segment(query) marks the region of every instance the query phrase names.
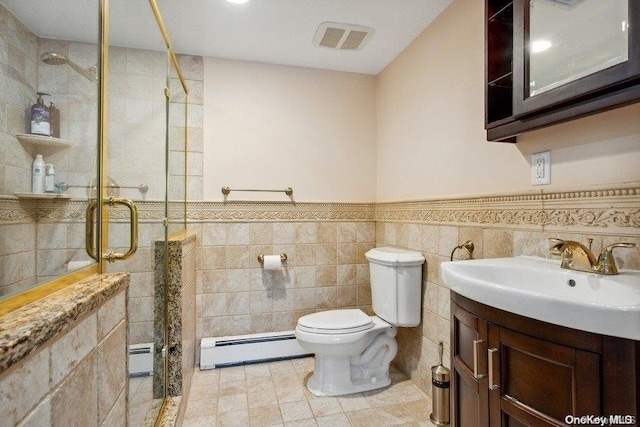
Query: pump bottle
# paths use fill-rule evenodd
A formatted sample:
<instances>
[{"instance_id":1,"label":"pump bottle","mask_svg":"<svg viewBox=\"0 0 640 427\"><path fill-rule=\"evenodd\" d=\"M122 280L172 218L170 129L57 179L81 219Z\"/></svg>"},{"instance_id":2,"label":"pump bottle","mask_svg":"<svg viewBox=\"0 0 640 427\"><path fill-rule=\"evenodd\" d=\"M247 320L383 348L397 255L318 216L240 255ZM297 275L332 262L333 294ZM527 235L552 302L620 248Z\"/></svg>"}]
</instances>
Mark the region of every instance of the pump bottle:
<instances>
[{"instance_id":1,"label":"pump bottle","mask_svg":"<svg viewBox=\"0 0 640 427\"><path fill-rule=\"evenodd\" d=\"M53 164L46 164L45 183L45 187L44 189L46 193L54 193L55 191L55 172Z\"/></svg>"},{"instance_id":2,"label":"pump bottle","mask_svg":"<svg viewBox=\"0 0 640 427\"><path fill-rule=\"evenodd\" d=\"M31 120L30 133L47 136L51 136L50 115L49 108L44 103L42 96L45 95L49 96L49 94L38 92L37 103L32 105L31 110Z\"/></svg>"}]
</instances>

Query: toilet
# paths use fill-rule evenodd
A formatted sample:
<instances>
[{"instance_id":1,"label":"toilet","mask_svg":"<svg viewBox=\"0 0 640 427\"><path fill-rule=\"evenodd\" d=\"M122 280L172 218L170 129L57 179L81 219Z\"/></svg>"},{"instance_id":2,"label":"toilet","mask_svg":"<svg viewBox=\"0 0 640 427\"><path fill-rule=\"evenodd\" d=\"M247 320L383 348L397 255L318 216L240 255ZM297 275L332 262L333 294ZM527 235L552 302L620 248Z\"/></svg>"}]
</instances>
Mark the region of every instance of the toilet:
<instances>
[{"instance_id":1,"label":"toilet","mask_svg":"<svg viewBox=\"0 0 640 427\"><path fill-rule=\"evenodd\" d=\"M396 327L413 327L419 325L421 320L421 297L422 265L425 260L421 253L389 247L382 247L369 250L365 255L369 262L373 312L377 315L371 317L358 309L344 309L319 312L300 317L294 332L299 344L306 350L315 354L314 372L307 382L307 389L316 396L334 396L361 392L381 388L390 385L389 365L397 353Z\"/></svg>"}]
</instances>

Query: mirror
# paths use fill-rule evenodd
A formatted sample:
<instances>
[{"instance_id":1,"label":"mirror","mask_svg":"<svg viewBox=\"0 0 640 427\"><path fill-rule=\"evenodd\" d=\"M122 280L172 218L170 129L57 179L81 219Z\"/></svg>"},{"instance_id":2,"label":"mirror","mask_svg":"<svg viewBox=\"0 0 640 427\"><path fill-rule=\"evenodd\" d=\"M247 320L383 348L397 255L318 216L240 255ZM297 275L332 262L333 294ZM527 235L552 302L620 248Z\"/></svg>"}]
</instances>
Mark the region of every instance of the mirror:
<instances>
[{"instance_id":1,"label":"mirror","mask_svg":"<svg viewBox=\"0 0 640 427\"><path fill-rule=\"evenodd\" d=\"M532 0L530 4L529 53L529 95L534 96L583 77L624 62L628 60L628 34L629 18L627 0Z\"/></svg>"},{"instance_id":2,"label":"mirror","mask_svg":"<svg viewBox=\"0 0 640 427\"><path fill-rule=\"evenodd\" d=\"M640 21L640 2L631 0L515 0L513 20L513 117L517 119L544 114L556 109L578 106L573 112L568 112L561 117L577 116L616 105L620 105L632 96L620 92L616 101L610 94L627 89L635 84L640 77L640 54L639 31L636 24ZM585 105L595 99L597 104Z\"/></svg>"}]
</instances>

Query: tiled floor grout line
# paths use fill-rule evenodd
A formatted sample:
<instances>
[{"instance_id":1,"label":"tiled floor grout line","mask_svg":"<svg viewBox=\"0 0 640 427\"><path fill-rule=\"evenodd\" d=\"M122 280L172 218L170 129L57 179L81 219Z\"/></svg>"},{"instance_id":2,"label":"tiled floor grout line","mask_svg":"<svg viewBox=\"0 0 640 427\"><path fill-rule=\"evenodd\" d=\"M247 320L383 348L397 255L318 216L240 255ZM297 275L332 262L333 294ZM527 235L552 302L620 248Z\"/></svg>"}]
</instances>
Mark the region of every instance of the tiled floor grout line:
<instances>
[{"instance_id":1,"label":"tiled floor grout line","mask_svg":"<svg viewBox=\"0 0 640 427\"><path fill-rule=\"evenodd\" d=\"M345 426L365 426L369 427L398 425L411 426L434 426L428 421L431 408L431 400L401 372L392 369L392 385L380 390L339 397L315 397L303 385L313 369L313 358L307 358L206 371L196 371L192 383L183 425L187 427L196 426L326 426L334 427Z\"/></svg>"}]
</instances>

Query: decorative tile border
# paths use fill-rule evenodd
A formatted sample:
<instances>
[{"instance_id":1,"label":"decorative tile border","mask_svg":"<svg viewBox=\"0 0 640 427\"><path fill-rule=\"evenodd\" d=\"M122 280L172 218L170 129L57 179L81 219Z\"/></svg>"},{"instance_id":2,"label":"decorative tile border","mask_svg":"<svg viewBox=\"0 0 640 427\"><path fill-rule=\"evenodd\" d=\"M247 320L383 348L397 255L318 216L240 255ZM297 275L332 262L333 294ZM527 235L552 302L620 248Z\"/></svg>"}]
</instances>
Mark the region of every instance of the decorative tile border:
<instances>
[{"instance_id":1,"label":"decorative tile border","mask_svg":"<svg viewBox=\"0 0 640 427\"><path fill-rule=\"evenodd\" d=\"M187 203L187 221L191 223L211 222L292 221L366 221L405 222L446 225L518 228L536 230L564 230L627 234L640 227L640 182L612 188L547 192L542 190L510 194L438 199L415 201L377 203L265 202L217 202L195 201ZM0 223L13 223L33 220L44 221L84 221L86 200L59 201L19 201L6 196L0 199ZM140 222L161 222L165 215L163 203L159 201L137 201ZM184 214L183 204L176 202L169 207L169 218L175 220L180 220ZM110 212L113 221L128 220L129 213L122 208Z\"/></svg>"},{"instance_id":2,"label":"decorative tile border","mask_svg":"<svg viewBox=\"0 0 640 427\"><path fill-rule=\"evenodd\" d=\"M37 221L56 222L85 222L88 199L58 200L19 200L15 198L0 196L0 223L11 223ZM164 215L164 203L160 201L135 201L138 208L140 222L162 222ZM109 216L114 220L129 220L130 215L128 209L112 209ZM169 215L171 219L180 219L183 215L183 205L179 203L180 207L170 206Z\"/></svg>"},{"instance_id":3,"label":"decorative tile border","mask_svg":"<svg viewBox=\"0 0 640 427\"><path fill-rule=\"evenodd\" d=\"M619 228L640 228L640 208L634 208L620 209L616 208L602 209L593 208L577 209L537 209L526 210L522 209L484 210L471 211L467 210L456 210L434 211L426 207L419 210L403 210L401 206L397 206L392 209L384 206L376 209L375 220L385 222L403 222L469 226L502 226L541 227L568 227Z\"/></svg>"},{"instance_id":4,"label":"decorative tile border","mask_svg":"<svg viewBox=\"0 0 640 427\"><path fill-rule=\"evenodd\" d=\"M36 221L65 221L69 220L84 221L86 208L87 204L87 200L71 200L67 199L53 200L44 200L26 199L20 200L14 197L0 196L0 224L5 223L12 223Z\"/></svg>"},{"instance_id":5,"label":"decorative tile border","mask_svg":"<svg viewBox=\"0 0 640 427\"><path fill-rule=\"evenodd\" d=\"M0 224L7 223L21 223L32 221L36 214L35 205L31 203L20 203L16 198L0 198Z\"/></svg>"},{"instance_id":6,"label":"decorative tile border","mask_svg":"<svg viewBox=\"0 0 640 427\"><path fill-rule=\"evenodd\" d=\"M636 232L631 229L640 228L640 185L579 191L536 192L495 196L403 202L377 203L375 210L375 220L385 222L407 222L443 225L530 229L540 231L584 231L607 234L618 233L627 234Z\"/></svg>"},{"instance_id":7,"label":"decorative tile border","mask_svg":"<svg viewBox=\"0 0 640 427\"><path fill-rule=\"evenodd\" d=\"M374 221L374 203L290 203L277 202L267 203L235 202L231 203L213 202L189 202L187 216L188 222L231 221Z\"/></svg>"}]
</instances>

